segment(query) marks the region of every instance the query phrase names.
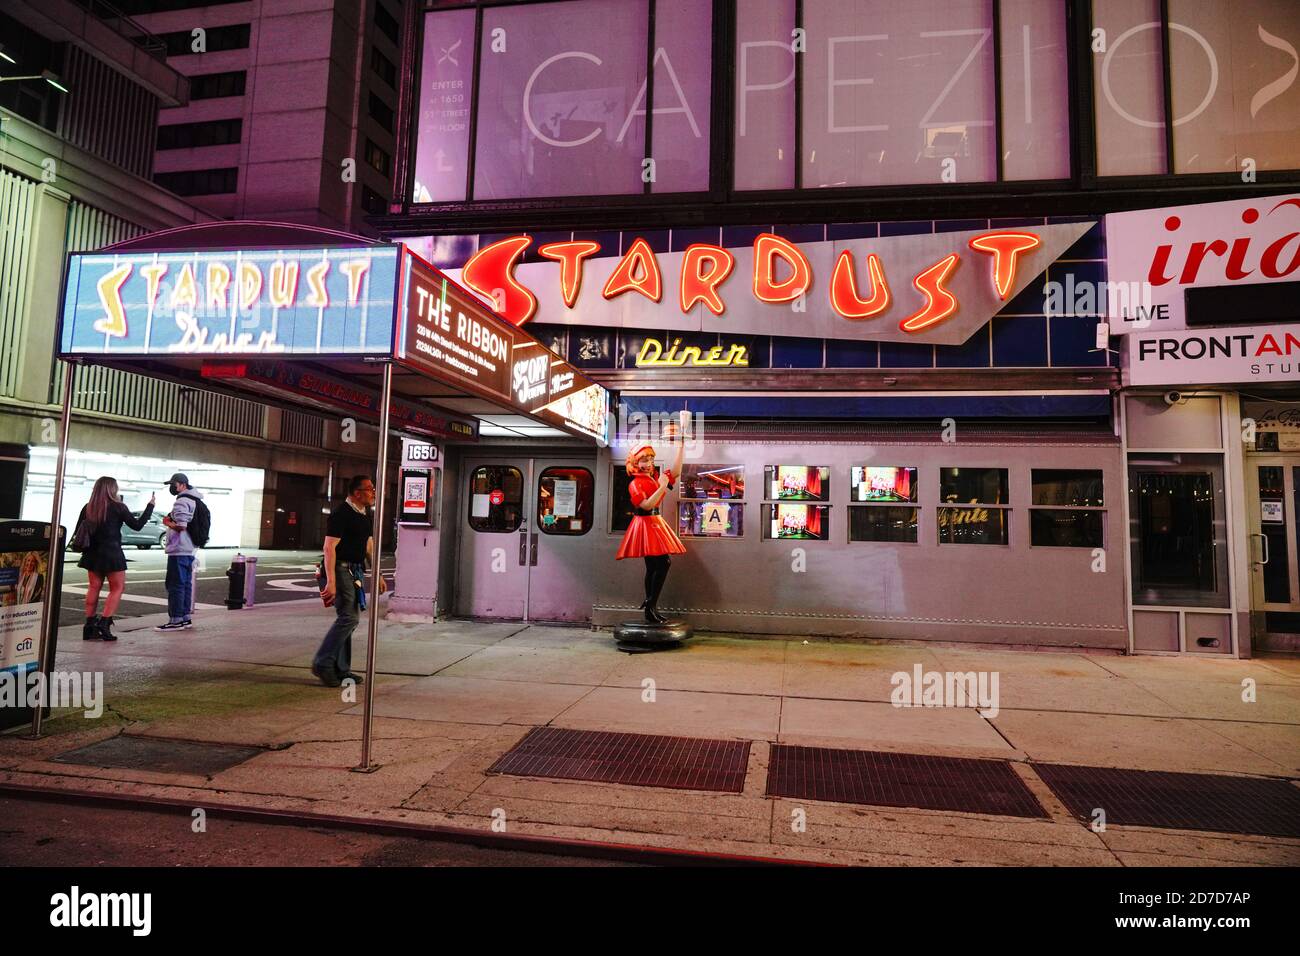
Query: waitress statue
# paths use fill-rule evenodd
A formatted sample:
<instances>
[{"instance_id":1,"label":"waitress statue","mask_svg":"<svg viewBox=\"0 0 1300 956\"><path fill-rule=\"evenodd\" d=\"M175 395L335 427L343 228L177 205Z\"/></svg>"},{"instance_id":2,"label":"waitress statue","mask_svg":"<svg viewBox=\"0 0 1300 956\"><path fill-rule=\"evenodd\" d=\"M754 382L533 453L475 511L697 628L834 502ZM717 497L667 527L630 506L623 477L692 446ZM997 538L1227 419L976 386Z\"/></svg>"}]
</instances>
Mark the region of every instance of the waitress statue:
<instances>
[{"instance_id":1,"label":"waitress statue","mask_svg":"<svg viewBox=\"0 0 1300 956\"><path fill-rule=\"evenodd\" d=\"M689 411L682 411L679 422L671 422L665 427L664 436L671 446L675 445L671 467L656 475L655 452L651 445L643 445L630 451L626 459L626 468L630 477L629 494L635 513L619 547L617 559L642 557L645 563L645 599L642 605L646 623L652 625L667 625L669 621L658 613L657 604L671 564L670 554L686 554L686 548L670 525L660 514L660 504L681 474L684 448L681 433L689 421Z\"/></svg>"}]
</instances>

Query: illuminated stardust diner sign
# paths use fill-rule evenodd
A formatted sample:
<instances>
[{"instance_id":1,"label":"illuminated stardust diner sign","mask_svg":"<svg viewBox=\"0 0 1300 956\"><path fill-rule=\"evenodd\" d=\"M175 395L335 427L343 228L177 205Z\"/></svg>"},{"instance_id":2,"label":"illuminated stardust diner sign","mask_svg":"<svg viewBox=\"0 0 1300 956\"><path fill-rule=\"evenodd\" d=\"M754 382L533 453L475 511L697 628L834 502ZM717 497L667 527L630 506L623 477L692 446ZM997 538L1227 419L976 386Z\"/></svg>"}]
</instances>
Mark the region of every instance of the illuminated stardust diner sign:
<instances>
[{"instance_id":1,"label":"illuminated stardust diner sign","mask_svg":"<svg viewBox=\"0 0 1300 956\"><path fill-rule=\"evenodd\" d=\"M62 350L65 354L92 352L119 354L391 354L398 249L393 245L315 249L101 253L70 256L65 293Z\"/></svg>"},{"instance_id":2,"label":"illuminated stardust diner sign","mask_svg":"<svg viewBox=\"0 0 1300 956\"><path fill-rule=\"evenodd\" d=\"M600 244L591 240L548 242L535 248L541 262L521 262L534 240L528 234L508 237L481 248L460 271L459 281L515 326L535 321L557 324L960 344L994 315L1094 224L1084 222L1023 228L982 230L868 239L796 243L770 232L758 235L751 246L730 248L700 242L675 253L655 253L646 239L633 237L619 255L603 255ZM692 364L729 364L712 355ZM678 364L653 355L647 364Z\"/></svg>"}]
</instances>

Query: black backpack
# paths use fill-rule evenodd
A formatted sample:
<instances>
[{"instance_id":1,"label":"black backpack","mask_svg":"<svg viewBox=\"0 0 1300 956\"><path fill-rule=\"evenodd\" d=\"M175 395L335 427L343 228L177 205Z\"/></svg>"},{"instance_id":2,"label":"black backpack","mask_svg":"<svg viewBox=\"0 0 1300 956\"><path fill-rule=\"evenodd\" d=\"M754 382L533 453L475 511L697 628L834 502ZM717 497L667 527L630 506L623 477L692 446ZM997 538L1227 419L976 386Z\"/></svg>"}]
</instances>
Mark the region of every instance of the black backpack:
<instances>
[{"instance_id":1,"label":"black backpack","mask_svg":"<svg viewBox=\"0 0 1300 956\"><path fill-rule=\"evenodd\" d=\"M194 495L187 493L183 493L177 497L186 497L194 501L194 513L186 529L190 536L192 542L196 548L205 547L209 539L211 522L210 511L204 501Z\"/></svg>"}]
</instances>

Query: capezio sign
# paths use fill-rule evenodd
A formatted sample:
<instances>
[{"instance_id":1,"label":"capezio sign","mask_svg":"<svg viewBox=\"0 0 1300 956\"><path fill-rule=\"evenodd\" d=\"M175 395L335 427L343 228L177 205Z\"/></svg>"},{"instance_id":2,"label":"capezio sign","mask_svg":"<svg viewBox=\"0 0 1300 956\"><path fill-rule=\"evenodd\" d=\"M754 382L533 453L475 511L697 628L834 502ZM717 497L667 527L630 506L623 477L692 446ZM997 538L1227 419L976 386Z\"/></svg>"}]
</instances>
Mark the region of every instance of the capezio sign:
<instances>
[{"instance_id":1,"label":"capezio sign","mask_svg":"<svg viewBox=\"0 0 1300 956\"><path fill-rule=\"evenodd\" d=\"M636 238L620 256L599 257L600 243L583 240L545 243L535 250L544 262L519 262L534 240L527 234L505 238L480 249L460 271L447 270L512 325L530 322L724 333L770 334L849 339L962 344L1092 226L1093 222L796 244L772 233L758 236L751 247L728 248L698 243L676 253L655 253L644 239Z\"/></svg>"},{"instance_id":2,"label":"capezio sign","mask_svg":"<svg viewBox=\"0 0 1300 956\"><path fill-rule=\"evenodd\" d=\"M1110 214L1106 215L1107 280L1112 289L1141 289L1142 295L1111 297L1111 334L1121 334L1143 329L1177 330L1187 328L1183 292L1193 287L1233 287L1300 279L1300 195L1294 194Z\"/></svg>"},{"instance_id":3,"label":"capezio sign","mask_svg":"<svg viewBox=\"0 0 1300 956\"><path fill-rule=\"evenodd\" d=\"M70 257L61 343L63 354L94 353L157 355L286 354L391 354L394 298L398 250L390 246L311 249L81 254Z\"/></svg>"}]
</instances>

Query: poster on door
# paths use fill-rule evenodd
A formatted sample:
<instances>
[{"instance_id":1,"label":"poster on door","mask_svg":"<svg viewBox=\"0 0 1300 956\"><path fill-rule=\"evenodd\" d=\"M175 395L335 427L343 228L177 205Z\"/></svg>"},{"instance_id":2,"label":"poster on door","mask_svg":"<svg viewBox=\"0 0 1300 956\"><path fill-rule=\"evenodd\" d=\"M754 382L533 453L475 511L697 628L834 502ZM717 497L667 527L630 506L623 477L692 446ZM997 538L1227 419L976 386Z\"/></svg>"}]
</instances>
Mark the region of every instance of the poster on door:
<instances>
[{"instance_id":1,"label":"poster on door","mask_svg":"<svg viewBox=\"0 0 1300 956\"><path fill-rule=\"evenodd\" d=\"M576 515L577 503L577 490L578 482L574 480L555 480L553 484L554 504L553 514L558 518L571 518Z\"/></svg>"},{"instance_id":2,"label":"poster on door","mask_svg":"<svg viewBox=\"0 0 1300 956\"><path fill-rule=\"evenodd\" d=\"M1284 515L1283 502L1278 500L1261 500L1261 520L1265 523L1284 523Z\"/></svg>"}]
</instances>

